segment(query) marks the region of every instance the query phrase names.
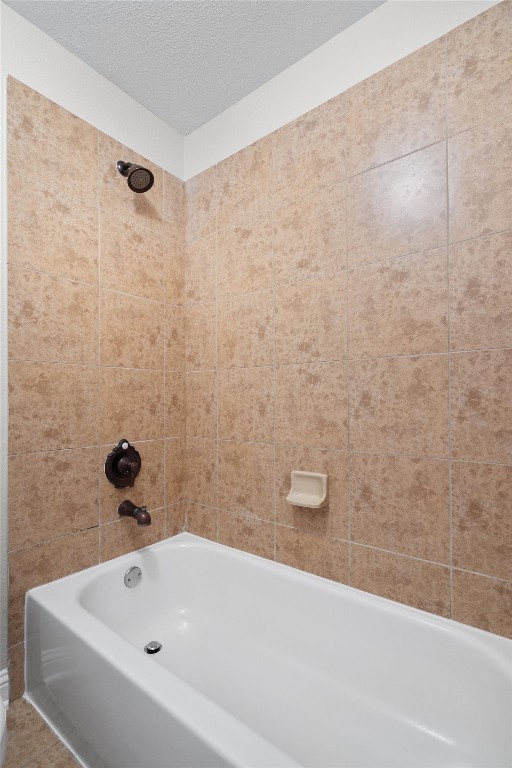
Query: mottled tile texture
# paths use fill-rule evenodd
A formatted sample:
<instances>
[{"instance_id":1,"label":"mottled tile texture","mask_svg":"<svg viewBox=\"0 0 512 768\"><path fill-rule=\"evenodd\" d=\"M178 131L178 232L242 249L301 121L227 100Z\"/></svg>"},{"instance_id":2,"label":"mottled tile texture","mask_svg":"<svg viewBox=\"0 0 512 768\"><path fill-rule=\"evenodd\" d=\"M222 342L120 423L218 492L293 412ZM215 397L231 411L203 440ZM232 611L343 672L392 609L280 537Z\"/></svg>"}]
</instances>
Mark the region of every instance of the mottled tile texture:
<instances>
[{"instance_id":1,"label":"mottled tile texture","mask_svg":"<svg viewBox=\"0 0 512 768\"><path fill-rule=\"evenodd\" d=\"M512 636L511 507L512 429L509 404L512 382L510 293L512 252L511 6L500 4L184 184L14 80L9 83L9 189L11 480L11 662L20 691L23 595L26 587L187 529L207 538L505 635ZM117 493L101 476L103 456L121 436L139 443L144 469L133 493L154 510L154 526L144 533L116 518ZM292 469L327 472L330 483L329 505L324 511L293 507L285 502ZM133 196L112 166L123 154L151 165L156 184L149 195ZM85 514L66 490L78 467ZM44 188L33 174L42 157L50 184ZM63 492L41 494L42 476ZM22 473L27 453L33 455L27 481Z\"/></svg>"},{"instance_id":2,"label":"mottled tile texture","mask_svg":"<svg viewBox=\"0 0 512 768\"><path fill-rule=\"evenodd\" d=\"M14 699L23 694L23 603L27 589L171 535L184 528L185 510L178 509L184 484L185 390L185 235L186 213L184 183L25 86L11 79L8 84L9 242L9 336L10 436L9 445L10 553L9 662L12 680L11 694ZM103 469L105 456L121 437L134 442L142 457L142 470L129 494L107 483ZM147 195L133 195L114 167L120 156L149 165L155 176L155 186ZM152 525L146 530L118 517L117 505L127 496L151 509ZM73 765L58 747L46 751L30 765ZM48 746L42 741L20 746L36 750L16 756L11 748L7 765L23 765Z\"/></svg>"},{"instance_id":3,"label":"mottled tile texture","mask_svg":"<svg viewBox=\"0 0 512 768\"><path fill-rule=\"evenodd\" d=\"M189 529L228 544L434 612L512 635L512 620L505 604L510 583L511 532L507 514L511 504L512 430L508 406L512 385L511 352L512 174L510 149L511 7L509 2L494 8L187 182L187 262L185 266L187 475ZM322 511L291 506L285 501L293 468L329 474L329 505ZM457 580L456 572L484 581Z\"/></svg>"},{"instance_id":4,"label":"mottled tile texture","mask_svg":"<svg viewBox=\"0 0 512 768\"><path fill-rule=\"evenodd\" d=\"M63 744L59 742L57 736L53 733L33 707L23 699L18 699L10 707L7 713L8 745L4 764L4 768L20 768L24 766L31 768L78 768L79 764Z\"/></svg>"}]
</instances>

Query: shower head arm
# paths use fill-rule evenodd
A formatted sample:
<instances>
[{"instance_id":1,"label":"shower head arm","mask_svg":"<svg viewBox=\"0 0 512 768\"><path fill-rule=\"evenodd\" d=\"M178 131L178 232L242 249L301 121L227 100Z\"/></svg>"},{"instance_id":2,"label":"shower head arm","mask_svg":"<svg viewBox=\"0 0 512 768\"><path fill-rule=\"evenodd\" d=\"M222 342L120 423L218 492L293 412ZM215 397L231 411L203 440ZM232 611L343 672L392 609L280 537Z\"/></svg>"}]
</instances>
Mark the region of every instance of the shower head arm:
<instances>
[{"instance_id":1,"label":"shower head arm","mask_svg":"<svg viewBox=\"0 0 512 768\"><path fill-rule=\"evenodd\" d=\"M132 165L133 164L120 160L118 160L116 165L117 169L122 176L127 177L128 175L129 170Z\"/></svg>"}]
</instances>

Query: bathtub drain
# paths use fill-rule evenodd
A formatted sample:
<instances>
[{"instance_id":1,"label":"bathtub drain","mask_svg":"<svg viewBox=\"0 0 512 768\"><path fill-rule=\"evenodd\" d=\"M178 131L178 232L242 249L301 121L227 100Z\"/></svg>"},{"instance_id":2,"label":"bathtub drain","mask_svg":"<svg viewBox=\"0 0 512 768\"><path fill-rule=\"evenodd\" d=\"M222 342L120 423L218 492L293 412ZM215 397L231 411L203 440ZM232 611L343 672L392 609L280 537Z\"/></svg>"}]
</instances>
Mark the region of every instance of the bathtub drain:
<instances>
[{"instance_id":1,"label":"bathtub drain","mask_svg":"<svg viewBox=\"0 0 512 768\"><path fill-rule=\"evenodd\" d=\"M162 644L156 641L151 641L144 647L144 651L148 654L153 654L157 653L161 650L162 646Z\"/></svg>"}]
</instances>

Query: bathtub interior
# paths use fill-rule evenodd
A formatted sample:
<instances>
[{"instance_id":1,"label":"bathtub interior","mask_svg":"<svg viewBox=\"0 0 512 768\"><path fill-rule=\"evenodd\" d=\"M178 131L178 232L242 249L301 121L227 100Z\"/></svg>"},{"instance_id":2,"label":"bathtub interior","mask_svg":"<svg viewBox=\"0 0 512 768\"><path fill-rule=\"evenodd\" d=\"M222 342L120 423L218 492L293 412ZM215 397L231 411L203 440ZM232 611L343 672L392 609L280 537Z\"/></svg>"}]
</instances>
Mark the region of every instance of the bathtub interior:
<instances>
[{"instance_id":1,"label":"bathtub interior","mask_svg":"<svg viewBox=\"0 0 512 768\"><path fill-rule=\"evenodd\" d=\"M499 638L257 558L184 534L170 545L166 542L133 554L91 579L78 595L81 607L142 652L147 641L158 640L163 649L147 661L181 679L303 765L336 765L342 753L345 765L487 765L491 754L497 762L510 756L510 720L512 709L510 680L511 646ZM124 568L136 564L143 570L142 582L133 590L123 584Z\"/></svg>"}]
</instances>

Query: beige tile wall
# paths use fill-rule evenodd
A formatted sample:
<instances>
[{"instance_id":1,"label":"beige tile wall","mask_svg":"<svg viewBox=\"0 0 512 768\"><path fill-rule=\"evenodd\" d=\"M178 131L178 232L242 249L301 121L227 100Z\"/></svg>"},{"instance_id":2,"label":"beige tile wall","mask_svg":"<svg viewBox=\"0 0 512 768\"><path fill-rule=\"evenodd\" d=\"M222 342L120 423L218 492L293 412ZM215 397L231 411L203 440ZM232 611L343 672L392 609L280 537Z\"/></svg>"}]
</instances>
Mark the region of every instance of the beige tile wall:
<instances>
[{"instance_id":1,"label":"beige tile wall","mask_svg":"<svg viewBox=\"0 0 512 768\"><path fill-rule=\"evenodd\" d=\"M23 691L23 600L26 589L173 534L183 529L355 586L506 635L512 635L512 421L509 407L512 377L511 255L512 251L512 3L508 0L186 183L181 182L20 83L9 81L10 453L10 662L13 698ZM104 479L102 465L106 453L121 436L136 442L143 458L143 470L132 492L116 492ZM285 502L291 469L324 471L330 475L330 504L324 512L291 507ZM132 195L113 166L124 157L150 166L156 176L154 188L144 196ZM117 503L126 496L151 508L154 525L144 530L116 518Z\"/></svg>"},{"instance_id":2,"label":"beige tile wall","mask_svg":"<svg viewBox=\"0 0 512 768\"><path fill-rule=\"evenodd\" d=\"M11 692L13 699L23 692L23 602L26 589L151 543L184 528L184 509L180 502L183 476L185 384L182 298L184 287L185 201L183 183L12 78L8 87L10 440L9 445L10 602L9 625ZM134 442L142 456L142 469L134 489L116 490L104 479L103 462L108 451L123 436ZM145 195L134 195L114 167L119 158L149 165L155 176L155 186ZM124 497L149 507L153 521L150 529L137 528L133 521L118 519L117 506Z\"/></svg>"},{"instance_id":3,"label":"beige tile wall","mask_svg":"<svg viewBox=\"0 0 512 768\"><path fill-rule=\"evenodd\" d=\"M509 0L187 182L187 265L185 277L186 486L188 529L218 541L505 635L512 634L512 292L512 6ZM290 507L285 500L292 468L329 473L331 502L324 512Z\"/></svg>"}]
</instances>

